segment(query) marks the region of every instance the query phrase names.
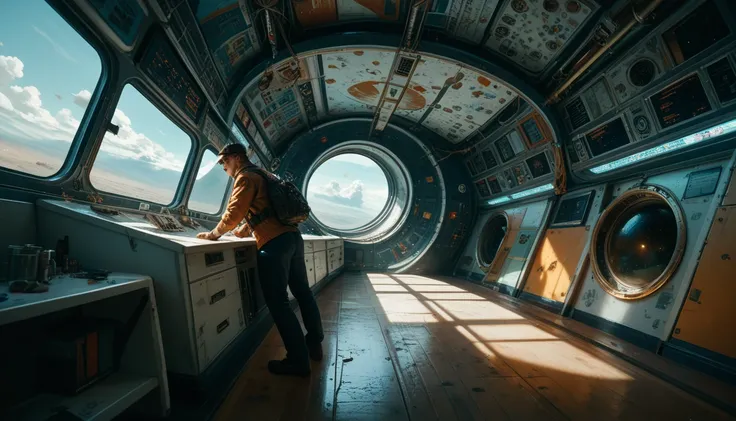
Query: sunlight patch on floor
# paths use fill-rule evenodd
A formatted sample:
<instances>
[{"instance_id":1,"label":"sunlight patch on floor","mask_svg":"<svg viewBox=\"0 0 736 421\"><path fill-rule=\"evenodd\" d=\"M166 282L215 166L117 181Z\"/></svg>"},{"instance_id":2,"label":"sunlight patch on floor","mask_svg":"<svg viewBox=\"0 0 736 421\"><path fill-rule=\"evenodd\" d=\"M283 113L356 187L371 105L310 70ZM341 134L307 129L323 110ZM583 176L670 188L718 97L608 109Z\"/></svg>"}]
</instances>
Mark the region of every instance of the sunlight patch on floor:
<instances>
[{"instance_id":1,"label":"sunlight patch on floor","mask_svg":"<svg viewBox=\"0 0 736 421\"><path fill-rule=\"evenodd\" d=\"M475 335L477 341L487 342L500 341L544 340L560 340L559 338L537 327L527 323L515 323L511 324L504 324L472 325L467 327Z\"/></svg>"}]
</instances>

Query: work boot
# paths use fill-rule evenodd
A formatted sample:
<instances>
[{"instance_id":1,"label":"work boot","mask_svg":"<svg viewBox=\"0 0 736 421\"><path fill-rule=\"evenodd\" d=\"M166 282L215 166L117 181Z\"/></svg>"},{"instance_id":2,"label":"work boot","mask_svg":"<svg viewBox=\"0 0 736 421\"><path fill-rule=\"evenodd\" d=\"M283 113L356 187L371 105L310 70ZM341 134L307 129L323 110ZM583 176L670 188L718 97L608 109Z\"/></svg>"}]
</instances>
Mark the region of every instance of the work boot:
<instances>
[{"instance_id":1,"label":"work boot","mask_svg":"<svg viewBox=\"0 0 736 421\"><path fill-rule=\"evenodd\" d=\"M310 344L308 341L307 346L309 353L310 358L315 361L321 361L323 358L323 350L321 344L321 343Z\"/></svg>"},{"instance_id":2,"label":"work boot","mask_svg":"<svg viewBox=\"0 0 736 421\"><path fill-rule=\"evenodd\" d=\"M272 373L278 375L289 375L305 377L309 376L312 373L308 365L305 367L301 367L295 364L291 361L287 359L281 360L273 360L269 361L268 366L268 370Z\"/></svg>"}]
</instances>

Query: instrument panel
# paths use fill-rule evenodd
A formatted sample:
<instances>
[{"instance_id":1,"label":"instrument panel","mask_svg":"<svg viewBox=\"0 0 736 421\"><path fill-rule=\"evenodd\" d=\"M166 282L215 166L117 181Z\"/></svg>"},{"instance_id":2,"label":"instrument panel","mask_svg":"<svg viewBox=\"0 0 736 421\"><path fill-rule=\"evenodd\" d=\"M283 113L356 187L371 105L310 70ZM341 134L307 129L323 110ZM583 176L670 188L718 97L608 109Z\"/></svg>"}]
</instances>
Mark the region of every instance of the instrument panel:
<instances>
[{"instance_id":1,"label":"instrument panel","mask_svg":"<svg viewBox=\"0 0 736 421\"><path fill-rule=\"evenodd\" d=\"M162 34L150 38L149 43L140 61L140 68L168 98L195 123L198 121L205 104L203 92L188 71L168 41L168 37Z\"/></svg>"}]
</instances>

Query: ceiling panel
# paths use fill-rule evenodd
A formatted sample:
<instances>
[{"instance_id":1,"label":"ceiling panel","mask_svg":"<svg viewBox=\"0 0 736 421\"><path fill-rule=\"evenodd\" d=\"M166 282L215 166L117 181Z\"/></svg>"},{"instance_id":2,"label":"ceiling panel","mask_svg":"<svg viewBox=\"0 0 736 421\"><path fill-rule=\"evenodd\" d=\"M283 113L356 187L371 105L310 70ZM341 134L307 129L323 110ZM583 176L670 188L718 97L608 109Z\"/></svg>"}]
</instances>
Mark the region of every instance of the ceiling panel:
<instances>
[{"instance_id":1,"label":"ceiling panel","mask_svg":"<svg viewBox=\"0 0 736 421\"><path fill-rule=\"evenodd\" d=\"M593 1L557 0L506 0L495 19L485 46L502 54L515 63L534 73L542 72L547 66L565 47L598 7Z\"/></svg>"},{"instance_id":2,"label":"ceiling panel","mask_svg":"<svg viewBox=\"0 0 736 421\"><path fill-rule=\"evenodd\" d=\"M469 41L475 44L480 44L483 38L494 12L498 6L500 0L468 0L464 2L458 1L453 2L452 17L448 28L451 33L458 38Z\"/></svg>"},{"instance_id":3,"label":"ceiling panel","mask_svg":"<svg viewBox=\"0 0 736 421\"><path fill-rule=\"evenodd\" d=\"M292 67L290 62L281 64L270 72L271 76L267 88L260 77L255 79L245 90L245 99L254 115L252 116L262 129L265 136L272 148L276 148L287 138L306 127L306 119L302 106L303 97L305 90L300 88L304 83L309 84L313 77L309 74L309 69L304 60L300 60L298 68Z\"/></svg>"},{"instance_id":4,"label":"ceiling panel","mask_svg":"<svg viewBox=\"0 0 736 421\"><path fill-rule=\"evenodd\" d=\"M453 82L446 87L439 101L422 123L426 127L434 131L454 143L462 142L477 129L479 129L517 97L516 93L506 86L486 75L482 75L470 69L464 68L457 73Z\"/></svg>"},{"instance_id":5,"label":"ceiling panel","mask_svg":"<svg viewBox=\"0 0 736 421\"><path fill-rule=\"evenodd\" d=\"M461 66L449 61L427 56L423 56L420 60L409 84L410 89L405 92L404 97L399 108L394 114L416 122L420 120L435 100L445 84L456 75Z\"/></svg>"},{"instance_id":6,"label":"ceiling panel","mask_svg":"<svg viewBox=\"0 0 736 421\"><path fill-rule=\"evenodd\" d=\"M352 49L322 54L322 64L329 114L341 114L363 112L371 112L377 104L390 70L395 53L394 51L361 49Z\"/></svg>"},{"instance_id":7,"label":"ceiling panel","mask_svg":"<svg viewBox=\"0 0 736 421\"><path fill-rule=\"evenodd\" d=\"M307 28L334 23L338 21L373 20L399 21L401 14L401 9L404 5L402 0L313 0L293 2L293 7L298 20L303 27Z\"/></svg>"},{"instance_id":8,"label":"ceiling panel","mask_svg":"<svg viewBox=\"0 0 736 421\"><path fill-rule=\"evenodd\" d=\"M237 69L245 60L254 56L261 48L245 0L226 1L218 0L188 0L199 23L206 42L211 51L217 67L224 80L228 81Z\"/></svg>"}]
</instances>

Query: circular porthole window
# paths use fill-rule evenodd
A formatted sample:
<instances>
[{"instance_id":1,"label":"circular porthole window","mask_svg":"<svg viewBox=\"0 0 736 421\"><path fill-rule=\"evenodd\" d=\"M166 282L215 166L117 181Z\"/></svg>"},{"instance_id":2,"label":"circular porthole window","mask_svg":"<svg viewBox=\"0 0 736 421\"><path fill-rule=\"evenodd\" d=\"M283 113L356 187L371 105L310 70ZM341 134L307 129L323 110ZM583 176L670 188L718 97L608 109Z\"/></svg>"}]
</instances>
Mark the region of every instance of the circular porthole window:
<instances>
[{"instance_id":1,"label":"circular porthole window","mask_svg":"<svg viewBox=\"0 0 736 421\"><path fill-rule=\"evenodd\" d=\"M410 177L407 169L391 152L373 144L358 141L344 143L326 152L308 169L303 191L306 191L306 197L312 210L310 220L324 232L357 242L374 242L392 234L408 214L408 205L411 192Z\"/></svg>"},{"instance_id":2,"label":"circular porthole window","mask_svg":"<svg viewBox=\"0 0 736 421\"><path fill-rule=\"evenodd\" d=\"M675 197L663 187L649 185L631 189L614 200L602 214L597 223L593 232L592 265L595 278L607 293L622 299L636 299L646 297L661 288L672 276L681 262L686 242L686 232L684 215Z\"/></svg>"},{"instance_id":3,"label":"circular porthole window","mask_svg":"<svg viewBox=\"0 0 736 421\"><path fill-rule=\"evenodd\" d=\"M499 250L503 243L508 233L508 216L504 213L497 213L489 218L484 227L479 237L476 250L477 254L476 258L480 267L485 270L492 266Z\"/></svg>"}]
</instances>

